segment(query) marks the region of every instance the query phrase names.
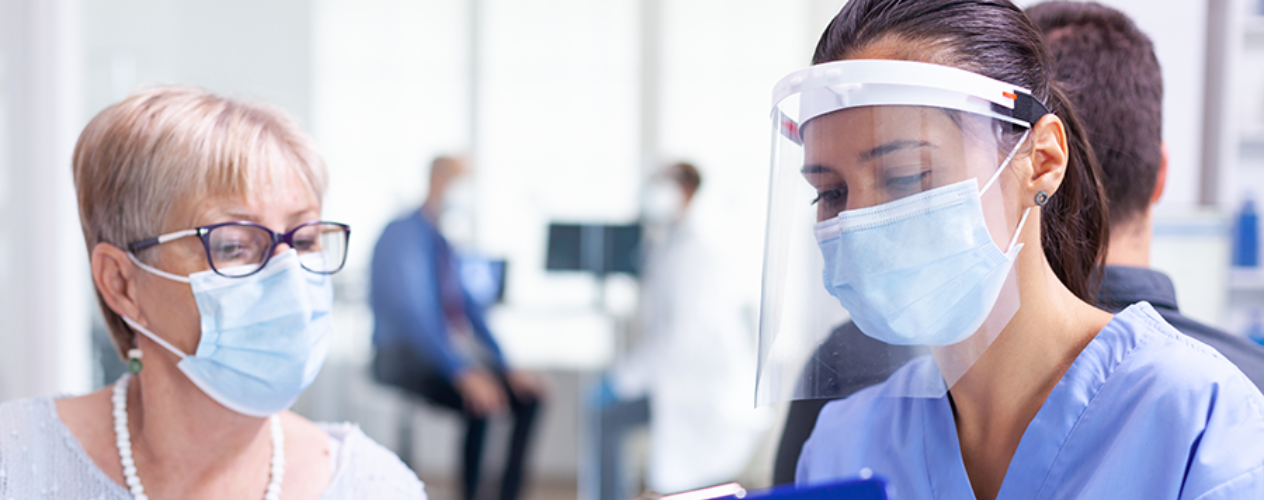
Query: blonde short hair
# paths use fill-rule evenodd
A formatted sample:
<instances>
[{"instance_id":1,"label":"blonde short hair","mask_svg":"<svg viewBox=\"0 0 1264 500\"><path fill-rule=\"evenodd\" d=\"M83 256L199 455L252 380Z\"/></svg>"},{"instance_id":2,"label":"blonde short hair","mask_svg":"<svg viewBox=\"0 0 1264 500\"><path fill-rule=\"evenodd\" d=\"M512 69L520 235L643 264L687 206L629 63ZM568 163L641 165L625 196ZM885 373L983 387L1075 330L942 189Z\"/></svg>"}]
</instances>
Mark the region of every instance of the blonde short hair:
<instances>
[{"instance_id":1,"label":"blonde short hair","mask_svg":"<svg viewBox=\"0 0 1264 500\"><path fill-rule=\"evenodd\" d=\"M283 110L270 106L246 103L215 95L196 87L174 86L141 90L98 113L81 133L72 159L82 231L89 252L103 241L126 251L128 244L166 231L184 229L164 227L175 210L209 199L248 197L254 189L266 188L276 175L297 175L320 201L327 186L327 170L310 137ZM121 357L134 345L134 332L104 303L98 290L98 300L112 339Z\"/></svg>"}]
</instances>

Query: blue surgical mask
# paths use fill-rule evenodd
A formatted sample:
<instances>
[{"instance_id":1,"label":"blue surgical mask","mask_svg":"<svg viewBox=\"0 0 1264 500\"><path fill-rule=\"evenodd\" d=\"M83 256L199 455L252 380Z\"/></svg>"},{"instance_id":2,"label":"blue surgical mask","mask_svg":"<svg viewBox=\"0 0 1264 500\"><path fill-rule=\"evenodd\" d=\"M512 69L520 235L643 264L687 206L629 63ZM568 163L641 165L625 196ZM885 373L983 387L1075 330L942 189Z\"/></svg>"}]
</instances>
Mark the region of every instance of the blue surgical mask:
<instances>
[{"instance_id":1,"label":"blue surgical mask","mask_svg":"<svg viewBox=\"0 0 1264 500\"><path fill-rule=\"evenodd\" d=\"M1002 251L990 237L981 203L981 193L991 186L1013 157L1012 152L981 191L976 178L940 187L884 204L840 213L837 217L816 224L815 231L824 259L824 286L850 314L852 320L862 332L875 339L892 345L950 345L968 338L980 328L994 305L1021 246L1015 243L1030 210L1024 212L1007 250Z\"/></svg>"},{"instance_id":2,"label":"blue surgical mask","mask_svg":"<svg viewBox=\"0 0 1264 500\"><path fill-rule=\"evenodd\" d=\"M184 277L167 273L144 264L129 254L136 264L147 271L165 278L190 284L201 316L201 336L196 352L189 356L129 318L123 318L127 324L179 357L178 368L201 390L223 406L244 415L265 417L288 409L315 379L329 351L332 334L331 313L333 293L329 276L306 271L300 265L300 257L293 249L272 258L260 272L241 278L228 278L209 270Z\"/></svg>"}]
</instances>

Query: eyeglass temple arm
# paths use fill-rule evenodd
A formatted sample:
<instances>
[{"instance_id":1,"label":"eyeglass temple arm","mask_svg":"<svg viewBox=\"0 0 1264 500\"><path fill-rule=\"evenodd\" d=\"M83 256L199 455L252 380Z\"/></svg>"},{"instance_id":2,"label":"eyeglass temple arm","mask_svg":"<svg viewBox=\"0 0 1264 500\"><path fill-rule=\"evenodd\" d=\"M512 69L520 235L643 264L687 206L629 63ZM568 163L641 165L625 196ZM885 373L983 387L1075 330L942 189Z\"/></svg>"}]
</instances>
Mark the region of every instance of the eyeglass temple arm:
<instances>
[{"instance_id":1,"label":"eyeglass temple arm","mask_svg":"<svg viewBox=\"0 0 1264 500\"><path fill-rule=\"evenodd\" d=\"M198 235L201 231L198 229L188 229L165 234L159 236L138 241L129 245L129 250L135 252L173 240L189 236Z\"/></svg>"}]
</instances>

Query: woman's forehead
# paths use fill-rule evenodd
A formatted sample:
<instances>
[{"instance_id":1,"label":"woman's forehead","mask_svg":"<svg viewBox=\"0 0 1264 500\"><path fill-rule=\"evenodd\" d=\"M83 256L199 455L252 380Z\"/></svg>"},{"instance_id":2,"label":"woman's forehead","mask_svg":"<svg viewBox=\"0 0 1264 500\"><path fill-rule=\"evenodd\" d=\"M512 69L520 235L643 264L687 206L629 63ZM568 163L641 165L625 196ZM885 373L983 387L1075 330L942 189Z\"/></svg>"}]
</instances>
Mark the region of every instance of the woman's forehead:
<instances>
[{"instance_id":1,"label":"woman's forehead","mask_svg":"<svg viewBox=\"0 0 1264 500\"><path fill-rule=\"evenodd\" d=\"M954 122L949 114L935 108L912 106L872 106L847 109L820 116L805 124L803 131L805 154L810 162L830 160L849 162L861 162L878 157L880 153L902 144L915 143L927 143L933 147L962 140L962 131L960 125Z\"/></svg>"},{"instance_id":2,"label":"woman's forehead","mask_svg":"<svg viewBox=\"0 0 1264 500\"><path fill-rule=\"evenodd\" d=\"M191 196L185 197L185 201L177 204L167 225L167 229L180 229L221 222L244 220L266 225L293 224L295 218L305 218L301 222L320 216L321 204L319 197L305 177L295 169L275 168L249 176L247 182L232 186L204 186Z\"/></svg>"}]
</instances>

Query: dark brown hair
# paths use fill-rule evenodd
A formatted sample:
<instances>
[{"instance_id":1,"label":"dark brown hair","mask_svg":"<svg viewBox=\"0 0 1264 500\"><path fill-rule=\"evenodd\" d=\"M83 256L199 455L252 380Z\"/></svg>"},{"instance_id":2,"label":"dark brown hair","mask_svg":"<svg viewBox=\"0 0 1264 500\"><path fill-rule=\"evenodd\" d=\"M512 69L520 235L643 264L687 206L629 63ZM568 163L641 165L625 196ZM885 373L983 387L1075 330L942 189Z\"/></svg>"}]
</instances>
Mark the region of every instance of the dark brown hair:
<instances>
[{"instance_id":1,"label":"dark brown hair","mask_svg":"<svg viewBox=\"0 0 1264 500\"><path fill-rule=\"evenodd\" d=\"M1161 71L1151 40L1125 15L1117 10L1094 3L1058 2L1041 3L1026 10L1027 14L1044 33L1054 62L1052 69L1054 78L1065 91L1080 114L1104 173L1103 183L1110 200L1110 218L1112 226L1119 227L1148 211L1162 160L1162 109L1163 87Z\"/></svg>"},{"instance_id":2,"label":"dark brown hair","mask_svg":"<svg viewBox=\"0 0 1264 500\"><path fill-rule=\"evenodd\" d=\"M700 187L702 180L698 169L690 163L686 162L678 162L670 167L668 171L671 178L675 180L688 195L694 195Z\"/></svg>"},{"instance_id":3,"label":"dark brown hair","mask_svg":"<svg viewBox=\"0 0 1264 500\"><path fill-rule=\"evenodd\" d=\"M956 67L1028 89L1064 122L1067 134L1069 158L1065 177L1059 189L1042 209L1041 240L1044 253L1056 275L1076 296L1089 303L1095 303L1096 283L1092 272L1105 256L1109 225L1105 195L1100 179L1100 170L1083 128L1068 99L1051 78L1052 63L1041 33L1023 11L1006 0L850 0L822 34L813 59L814 64L851 58L878 42L892 43L907 51L904 58Z\"/></svg>"}]
</instances>

